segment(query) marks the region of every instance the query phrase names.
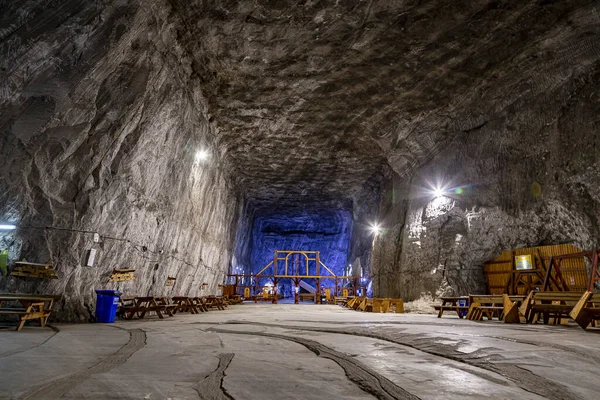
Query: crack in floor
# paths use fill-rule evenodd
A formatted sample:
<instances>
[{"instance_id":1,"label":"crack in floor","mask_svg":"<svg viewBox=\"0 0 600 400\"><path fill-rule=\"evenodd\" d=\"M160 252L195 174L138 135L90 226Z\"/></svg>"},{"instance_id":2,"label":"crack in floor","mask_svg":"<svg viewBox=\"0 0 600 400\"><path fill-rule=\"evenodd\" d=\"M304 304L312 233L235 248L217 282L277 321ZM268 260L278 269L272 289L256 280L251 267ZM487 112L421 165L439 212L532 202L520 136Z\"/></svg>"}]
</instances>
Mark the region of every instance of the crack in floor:
<instances>
[{"instance_id":1,"label":"crack in floor","mask_svg":"<svg viewBox=\"0 0 600 400\"><path fill-rule=\"evenodd\" d=\"M195 389L197 392L201 400L235 400L226 390L223 386L226 371L232 360L235 355L234 353L222 353L217 356L219 359L219 363L216 369L201 381L200 381Z\"/></svg>"},{"instance_id":2,"label":"crack in floor","mask_svg":"<svg viewBox=\"0 0 600 400\"><path fill-rule=\"evenodd\" d=\"M44 345L53 338L60 332L60 329L54 326L48 325L45 326L47 327L54 331L54 333L41 343L34 345L29 348L23 350L19 350L0 354L0 358L4 358L12 356L17 354L21 354L32 350L40 347Z\"/></svg>"},{"instance_id":3,"label":"crack in floor","mask_svg":"<svg viewBox=\"0 0 600 400\"><path fill-rule=\"evenodd\" d=\"M315 341L307 339L277 334L261 332L243 332L219 329L210 327L207 331L216 333L235 334L267 337L294 342L303 346L318 356L331 360L338 364L344 371L349 380L353 382L364 391L372 395L381 400L421 400L418 396L412 394L395 384L388 379L345 354L332 349Z\"/></svg>"},{"instance_id":4,"label":"crack in floor","mask_svg":"<svg viewBox=\"0 0 600 400\"><path fill-rule=\"evenodd\" d=\"M582 399L563 386L545 378L517 365L494 363L487 361L490 357L483 359L479 357L471 358L471 354L456 351L456 346L436 342L447 338L425 337L415 334L404 334L392 336L358 327L346 330L332 328L318 327L294 326L260 323L238 322L228 322L233 325L251 325L275 327L285 329L311 332L330 333L367 337L405 346L436 356L445 358L490 371L500 375L509 380L525 391L536 394L551 400L578 400ZM496 355L498 361L505 360L502 356Z\"/></svg>"},{"instance_id":5,"label":"crack in floor","mask_svg":"<svg viewBox=\"0 0 600 400\"><path fill-rule=\"evenodd\" d=\"M20 399L58 399L82 383L94 374L106 373L123 364L136 352L146 345L146 333L140 329L128 330L130 337L128 342L117 351L84 371L78 372L62 378L54 380L31 390L18 397Z\"/></svg>"}]
</instances>

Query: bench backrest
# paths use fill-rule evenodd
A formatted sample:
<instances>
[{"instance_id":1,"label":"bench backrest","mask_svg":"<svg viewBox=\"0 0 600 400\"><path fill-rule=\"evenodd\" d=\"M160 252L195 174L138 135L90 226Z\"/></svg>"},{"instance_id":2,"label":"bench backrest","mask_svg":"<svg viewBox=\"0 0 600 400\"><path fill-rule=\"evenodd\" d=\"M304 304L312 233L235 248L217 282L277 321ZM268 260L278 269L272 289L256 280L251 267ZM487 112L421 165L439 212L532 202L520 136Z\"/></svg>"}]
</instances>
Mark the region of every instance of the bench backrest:
<instances>
[{"instance_id":1,"label":"bench backrest","mask_svg":"<svg viewBox=\"0 0 600 400\"><path fill-rule=\"evenodd\" d=\"M575 292L534 292L533 297L534 300L555 301L578 301L582 297L583 293Z\"/></svg>"},{"instance_id":2,"label":"bench backrest","mask_svg":"<svg viewBox=\"0 0 600 400\"><path fill-rule=\"evenodd\" d=\"M502 295L470 295L470 304L474 303L485 304L502 304L504 300Z\"/></svg>"}]
</instances>

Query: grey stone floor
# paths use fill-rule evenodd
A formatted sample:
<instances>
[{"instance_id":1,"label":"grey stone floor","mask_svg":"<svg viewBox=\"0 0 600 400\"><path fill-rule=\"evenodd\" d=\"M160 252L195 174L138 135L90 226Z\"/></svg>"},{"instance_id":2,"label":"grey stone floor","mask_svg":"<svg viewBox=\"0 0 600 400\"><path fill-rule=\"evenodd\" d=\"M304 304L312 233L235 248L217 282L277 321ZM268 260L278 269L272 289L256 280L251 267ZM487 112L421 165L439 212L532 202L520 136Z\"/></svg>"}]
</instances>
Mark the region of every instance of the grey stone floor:
<instances>
[{"instance_id":1,"label":"grey stone floor","mask_svg":"<svg viewBox=\"0 0 600 400\"><path fill-rule=\"evenodd\" d=\"M585 332L576 326L508 325L498 322L475 323L450 316L439 319L432 315L388 314L366 314L335 306L245 304L198 315L181 314L164 320L154 318L105 324L57 325L47 328L27 327L22 331L0 330L0 399L288 399L543 399L600 399L600 335L593 331Z\"/></svg>"}]
</instances>

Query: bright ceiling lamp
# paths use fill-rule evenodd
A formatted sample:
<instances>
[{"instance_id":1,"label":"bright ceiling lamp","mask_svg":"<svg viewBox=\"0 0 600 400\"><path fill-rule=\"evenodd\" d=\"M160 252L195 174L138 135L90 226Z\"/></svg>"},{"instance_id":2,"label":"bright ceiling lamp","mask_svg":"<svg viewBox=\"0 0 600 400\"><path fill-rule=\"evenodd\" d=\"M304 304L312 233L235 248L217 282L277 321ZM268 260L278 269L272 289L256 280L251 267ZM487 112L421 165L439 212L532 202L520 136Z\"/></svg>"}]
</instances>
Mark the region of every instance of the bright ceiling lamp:
<instances>
[{"instance_id":1,"label":"bright ceiling lamp","mask_svg":"<svg viewBox=\"0 0 600 400\"><path fill-rule=\"evenodd\" d=\"M13 230L17 228L16 225L8 224L0 224L0 230Z\"/></svg>"}]
</instances>

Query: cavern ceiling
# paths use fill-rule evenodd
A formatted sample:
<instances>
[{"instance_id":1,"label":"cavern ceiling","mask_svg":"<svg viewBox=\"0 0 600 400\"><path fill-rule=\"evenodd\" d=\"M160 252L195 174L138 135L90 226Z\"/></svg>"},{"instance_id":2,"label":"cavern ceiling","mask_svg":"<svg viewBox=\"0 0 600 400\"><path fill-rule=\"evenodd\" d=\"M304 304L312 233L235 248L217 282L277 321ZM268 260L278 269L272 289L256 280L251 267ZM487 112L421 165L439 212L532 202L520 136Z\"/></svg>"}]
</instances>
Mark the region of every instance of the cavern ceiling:
<instances>
[{"instance_id":1,"label":"cavern ceiling","mask_svg":"<svg viewBox=\"0 0 600 400\"><path fill-rule=\"evenodd\" d=\"M556 63L568 62L568 53L561 58L547 56L575 33L555 28L555 21L588 1L516 1L484 0L460 2L440 0L418 1L267 1L252 2L172 0L181 23L175 28L192 62L190 67L208 101L211 118L220 130L219 141L232 161L239 180L249 197L277 199L326 198L350 196L387 161L398 174L405 175L438 152L456 136L482 127L523 95L534 93L550 81L560 85L560 71Z\"/></svg>"}]
</instances>

